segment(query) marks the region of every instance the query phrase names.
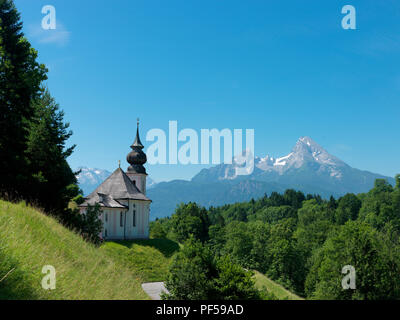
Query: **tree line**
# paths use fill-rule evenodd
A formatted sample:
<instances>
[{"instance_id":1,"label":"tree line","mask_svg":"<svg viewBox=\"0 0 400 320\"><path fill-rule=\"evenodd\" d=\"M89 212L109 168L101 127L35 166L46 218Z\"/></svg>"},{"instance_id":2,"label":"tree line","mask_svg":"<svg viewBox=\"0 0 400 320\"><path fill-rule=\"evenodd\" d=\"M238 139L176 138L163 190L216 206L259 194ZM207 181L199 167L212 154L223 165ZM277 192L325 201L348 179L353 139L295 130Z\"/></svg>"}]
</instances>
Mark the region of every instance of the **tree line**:
<instances>
[{"instance_id":1,"label":"tree line","mask_svg":"<svg viewBox=\"0 0 400 320\"><path fill-rule=\"evenodd\" d=\"M12 0L0 0L0 198L11 201L19 201L23 200L41 209L45 212L57 216L61 222L70 227L89 235L89 238L94 239L99 225L98 221L92 222L94 214L89 217L82 217L77 211L68 208L70 201L81 195L75 175L66 159L73 153L75 146L67 146L67 142L73 133L69 129L69 123L64 122L64 113L51 95L46 86L47 74L48 70L45 66L37 61L38 53L30 44L22 32L23 25L18 12ZM91 212L96 209L92 207Z\"/></svg>"},{"instance_id":2,"label":"tree line","mask_svg":"<svg viewBox=\"0 0 400 320\"><path fill-rule=\"evenodd\" d=\"M366 194L347 194L338 199L331 198L327 201L316 195L306 195L294 190L288 190L283 194L274 193L256 200L206 209L194 203L181 204L171 217L157 220L151 223L151 233L153 237L168 238L184 243L192 238L208 250L215 259L229 259L235 264L245 269L260 271L295 293L308 299L368 299L400 299L400 176L396 175L396 187L381 179L376 180L374 187ZM356 289L344 290L342 286L342 268L348 265L354 267L356 274ZM196 260L196 255L187 255L175 261L171 268L171 279L177 276L181 264ZM186 284L172 281L170 285L178 293ZM192 283L191 288L191 295L202 285Z\"/></svg>"}]
</instances>

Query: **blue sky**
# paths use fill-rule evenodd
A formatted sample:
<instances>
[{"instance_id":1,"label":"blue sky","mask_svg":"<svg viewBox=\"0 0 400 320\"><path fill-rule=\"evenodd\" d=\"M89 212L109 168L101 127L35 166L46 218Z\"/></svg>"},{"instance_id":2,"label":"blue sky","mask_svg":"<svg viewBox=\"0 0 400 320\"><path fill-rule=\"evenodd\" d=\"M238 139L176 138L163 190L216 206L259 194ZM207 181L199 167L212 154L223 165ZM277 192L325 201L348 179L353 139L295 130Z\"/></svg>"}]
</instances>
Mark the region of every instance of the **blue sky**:
<instances>
[{"instance_id":1,"label":"blue sky","mask_svg":"<svg viewBox=\"0 0 400 320\"><path fill-rule=\"evenodd\" d=\"M120 159L126 167L125 158L134 139L137 116L141 119L142 141L146 146L145 133L152 128L168 129L168 121L177 119L179 129L192 128L199 132L203 128L251 128L255 130L255 151L257 155L282 156L288 154L300 136L310 136L330 152L354 167L392 176L400 171L400 67L400 2L395 0L334 0L228 1L160 0L156 1L48 0L14 0L22 16L25 33L32 44L39 52L39 60L47 65L50 71L47 86L65 112L74 134L69 143L77 144L76 152L68 159L72 167L85 166L114 170ZM149 174L157 181L179 178L189 179L203 167L198 165L147 165ZM43 5L54 5L57 13L57 31L41 31L42 9ZM357 30L343 30L341 8L347 4L353 5L357 11Z\"/></svg>"}]
</instances>

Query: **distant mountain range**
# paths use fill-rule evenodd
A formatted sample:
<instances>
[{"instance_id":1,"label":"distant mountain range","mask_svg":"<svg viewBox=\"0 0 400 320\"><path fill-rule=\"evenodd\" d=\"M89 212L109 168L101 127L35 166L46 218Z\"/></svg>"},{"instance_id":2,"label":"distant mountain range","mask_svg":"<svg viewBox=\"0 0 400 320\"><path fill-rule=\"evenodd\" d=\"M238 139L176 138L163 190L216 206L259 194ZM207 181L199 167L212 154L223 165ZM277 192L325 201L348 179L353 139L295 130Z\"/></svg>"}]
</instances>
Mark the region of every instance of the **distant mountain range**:
<instances>
[{"instance_id":1,"label":"distant mountain range","mask_svg":"<svg viewBox=\"0 0 400 320\"><path fill-rule=\"evenodd\" d=\"M79 185L83 192L86 197L88 195L92 192L105 180L111 175L111 172L102 169L83 167L79 167L74 171L76 172L80 171L80 174L77 175ZM148 177L147 180L147 189L150 189L156 185L155 181Z\"/></svg>"},{"instance_id":2,"label":"distant mountain range","mask_svg":"<svg viewBox=\"0 0 400 320\"><path fill-rule=\"evenodd\" d=\"M237 164L221 164L201 171L189 181L177 180L155 184L150 182L147 194L153 201L151 208L151 218L164 217L172 214L177 204L184 202L194 201L206 207L238 202L248 201L252 198L258 198L273 191L282 192L289 188L302 191L306 194L319 194L325 198L332 196L338 197L348 193L359 193L366 192L373 187L375 179L380 178L387 179L390 183L395 184L394 178L386 177L382 175L356 169L351 167L336 157L330 154L309 137L301 137L290 153L284 157L276 158L267 156L264 158L256 157L254 171L251 175L243 176L236 176L236 170ZM84 168L78 178L81 188L93 191L96 185L100 184L109 173L102 170Z\"/></svg>"},{"instance_id":3,"label":"distant mountain range","mask_svg":"<svg viewBox=\"0 0 400 320\"><path fill-rule=\"evenodd\" d=\"M189 181L176 180L169 182L160 183L154 188L148 192L148 196L153 200L152 209L152 218L167 216L171 214L178 203L183 202L195 201L204 206L215 206L237 202L248 201L252 198L258 198L273 191L282 192L290 188L302 191L306 194L319 194L325 198L332 196L338 197L348 193L360 193L369 191L373 187L375 179L380 178L387 179L390 183L395 184L394 178L386 177L382 175L356 169L351 167L336 157L330 154L309 137L301 137L290 153L284 157L276 158L267 156L264 158L256 157L254 172L247 176L236 176L236 164L221 164L201 171Z\"/></svg>"}]
</instances>

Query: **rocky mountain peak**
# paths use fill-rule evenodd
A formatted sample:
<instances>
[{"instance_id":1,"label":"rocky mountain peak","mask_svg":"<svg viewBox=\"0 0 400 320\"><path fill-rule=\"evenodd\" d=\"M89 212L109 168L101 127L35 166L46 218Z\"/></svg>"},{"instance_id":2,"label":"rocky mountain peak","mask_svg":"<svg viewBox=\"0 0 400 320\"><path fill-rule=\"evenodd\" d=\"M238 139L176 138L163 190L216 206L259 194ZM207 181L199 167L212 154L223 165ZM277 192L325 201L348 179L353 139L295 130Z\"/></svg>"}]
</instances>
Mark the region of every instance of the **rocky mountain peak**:
<instances>
[{"instance_id":1,"label":"rocky mountain peak","mask_svg":"<svg viewBox=\"0 0 400 320\"><path fill-rule=\"evenodd\" d=\"M311 161L316 162L322 165L333 166L340 166L340 167L345 165L345 163L336 157L330 154L321 146L309 137L301 137L297 142L292 151L292 157L294 161L301 166L306 161Z\"/></svg>"}]
</instances>

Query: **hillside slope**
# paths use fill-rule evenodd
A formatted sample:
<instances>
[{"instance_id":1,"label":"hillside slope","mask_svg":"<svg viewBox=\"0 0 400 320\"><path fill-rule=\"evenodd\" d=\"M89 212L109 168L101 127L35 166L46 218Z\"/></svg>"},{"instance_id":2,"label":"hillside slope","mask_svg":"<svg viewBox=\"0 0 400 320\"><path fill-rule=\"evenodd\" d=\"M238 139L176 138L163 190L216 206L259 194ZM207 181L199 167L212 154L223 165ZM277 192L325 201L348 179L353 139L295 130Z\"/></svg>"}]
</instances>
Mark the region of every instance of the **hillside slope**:
<instances>
[{"instance_id":1,"label":"hillside slope","mask_svg":"<svg viewBox=\"0 0 400 320\"><path fill-rule=\"evenodd\" d=\"M132 299L149 299L141 288L142 279L139 272L114 259L105 251L83 241L81 237L66 229L55 220L23 204L16 205L0 200L0 299ZM56 270L56 290L44 290L41 285L42 278L46 275L41 273L43 265L53 265Z\"/></svg>"},{"instance_id":2,"label":"hillside slope","mask_svg":"<svg viewBox=\"0 0 400 320\"><path fill-rule=\"evenodd\" d=\"M136 270L140 275L143 282L159 282L166 281L170 264L176 252L179 251L179 244L173 241L166 239L139 239L137 240L113 241L106 242L102 245L100 250L104 250L110 256L115 260L123 264L131 270Z\"/></svg>"},{"instance_id":3,"label":"hillside slope","mask_svg":"<svg viewBox=\"0 0 400 320\"><path fill-rule=\"evenodd\" d=\"M260 290L268 290L266 291L272 293L280 300L304 300L304 299L289 291L279 284L272 280L268 278L263 274L257 271L255 271L254 279L255 281L255 286Z\"/></svg>"}]
</instances>

